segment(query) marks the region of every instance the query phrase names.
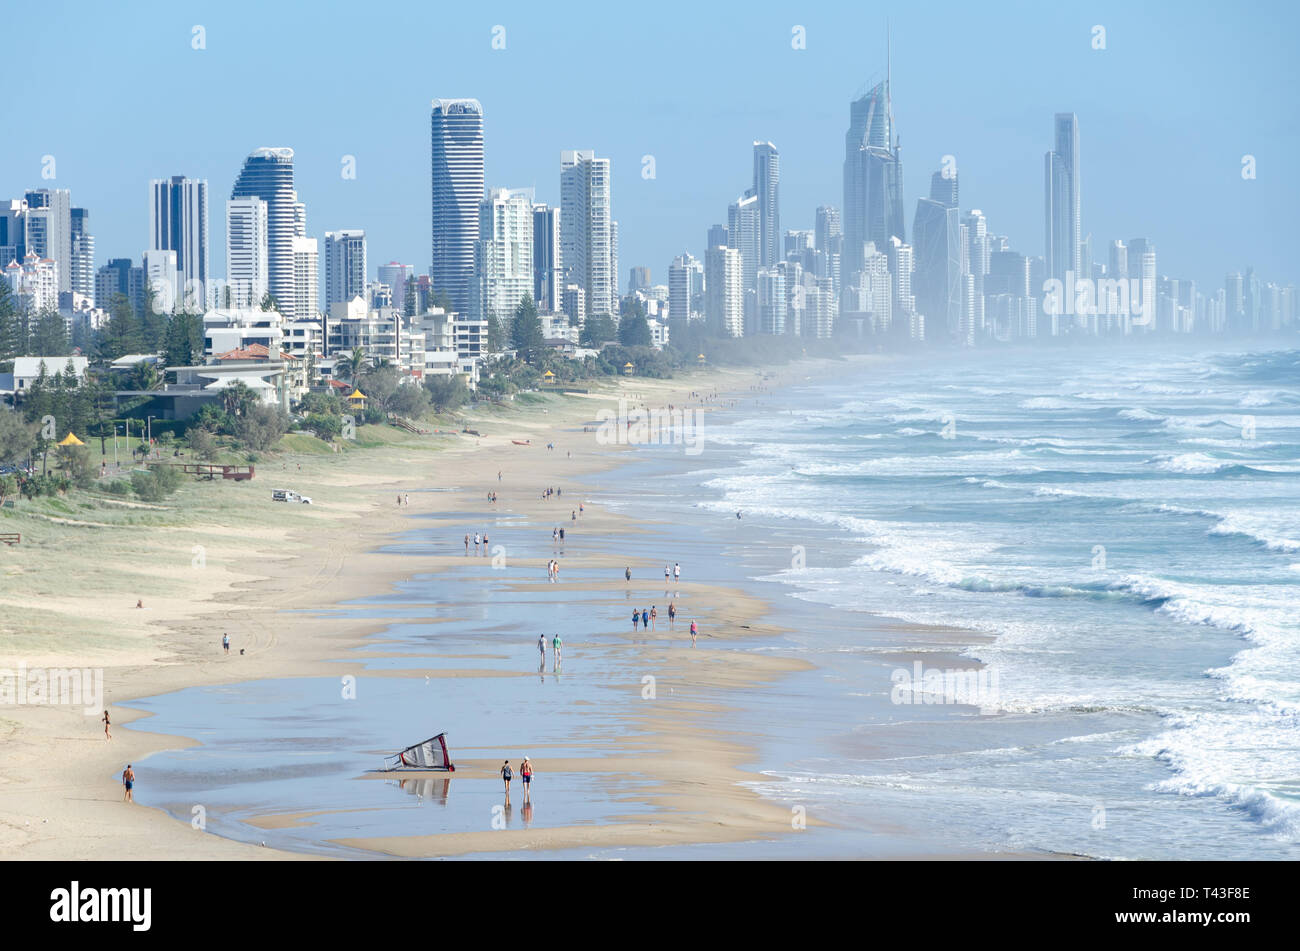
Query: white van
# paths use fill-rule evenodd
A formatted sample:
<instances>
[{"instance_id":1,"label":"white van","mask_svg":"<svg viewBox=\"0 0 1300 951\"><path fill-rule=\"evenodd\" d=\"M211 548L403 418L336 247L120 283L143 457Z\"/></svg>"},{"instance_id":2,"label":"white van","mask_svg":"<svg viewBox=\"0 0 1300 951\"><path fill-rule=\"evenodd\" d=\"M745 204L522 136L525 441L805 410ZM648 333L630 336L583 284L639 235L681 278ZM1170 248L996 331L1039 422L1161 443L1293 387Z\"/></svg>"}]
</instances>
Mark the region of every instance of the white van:
<instances>
[{"instance_id":1,"label":"white van","mask_svg":"<svg viewBox=\"0 0 1300 951\"><path fill-rule=\"evenodd\" d=\"M287 502L298 502L304 504L312 504L312 499L291 490L279 489L272 489L272 501Z\"/></svg>"}]
</instances>

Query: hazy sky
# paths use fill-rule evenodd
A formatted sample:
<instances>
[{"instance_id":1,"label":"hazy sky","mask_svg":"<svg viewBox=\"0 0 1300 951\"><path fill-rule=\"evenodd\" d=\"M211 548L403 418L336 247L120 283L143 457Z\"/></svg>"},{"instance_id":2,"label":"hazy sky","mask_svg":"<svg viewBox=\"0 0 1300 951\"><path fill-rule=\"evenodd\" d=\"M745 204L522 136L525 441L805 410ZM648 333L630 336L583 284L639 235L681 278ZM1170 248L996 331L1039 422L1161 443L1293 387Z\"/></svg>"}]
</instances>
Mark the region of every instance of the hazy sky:
<instances>
[{"instance_id":1,"label":"hazy sky","mask_svg":"<svg viewBox=\"0 0 1300 951\"><path fill-rule=\"evenodd\" d=\"M71 188L74 204L90 208L98 265L113 257L140 257L148 239L148 179L183 174L209 180L213 274L224 275L224 204L244 155L258 146L292 146L310 235L357 226L367 230L370 272L392 258L428 271L430 236L429 103L433 97L476 97L484 104L488 185L536 188L538 200L557 202L560 150L587 147L613 159L613 207L620 224L620 286L632 265L645 265L664 283L671 258L685 249L701 256L707 230L751 181L751 141L771 139L781 152L781 227L811 229L818 204L839 205L848 101L885 70L885 3L352 3L134 2L11 4L5 13L7 89L1 107L0 195L46 185ZM903 150L909 237L915 205L945 153L957 157L963 210L978 206L1017 251L1043 253L1043 153L1051 146L1053 113L1071 110L1079 115L1084 226L1100 260L1110 239L1147 236L1156 241L1160 273L1193 279L1212 293L1228 270L1254 265L1262 277L1288 284L1300 274L1296 32L1300 21L1295 4L1039 2L909 3L892 12L894 107ZM56 181L40 178L44 155L56 157ZM356 180L340 176L344 155L356 156ZM1256 158L1257 179L1241 178L1245 153ZM193 25L205 27L207 49L192 49ZM806 28L806 50L791 48L794 26ZM1106 50L1092 49L1095 25L1105 26ZM644 155L654 155L656 178L642 178ZM505 50L491 48L497 25L504 26Z\"/></svg>"}]
</instances>

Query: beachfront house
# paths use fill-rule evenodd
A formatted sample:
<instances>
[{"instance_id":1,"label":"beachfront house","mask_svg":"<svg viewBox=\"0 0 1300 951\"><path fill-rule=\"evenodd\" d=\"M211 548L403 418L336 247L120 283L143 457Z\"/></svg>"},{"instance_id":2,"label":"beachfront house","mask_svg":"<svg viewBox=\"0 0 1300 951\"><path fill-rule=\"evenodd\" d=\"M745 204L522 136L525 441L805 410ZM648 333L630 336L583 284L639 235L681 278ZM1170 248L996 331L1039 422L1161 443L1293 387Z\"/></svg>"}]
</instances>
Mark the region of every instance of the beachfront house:
<instances>
[{"instance_id":1,"label":"beachfront house","mask_svg":"<svg viewBox=\"0 0 1300 951\"><path fill-rule=\"evenodd\" d=\"M40 376L42 363L44 365L46 376L51 378L57 375L62 375L70 364L79 383L84 380L89 362L88 358L81 356L15 357L10 390L17 400L22 396Z\"/></svg>"}]
</instances>

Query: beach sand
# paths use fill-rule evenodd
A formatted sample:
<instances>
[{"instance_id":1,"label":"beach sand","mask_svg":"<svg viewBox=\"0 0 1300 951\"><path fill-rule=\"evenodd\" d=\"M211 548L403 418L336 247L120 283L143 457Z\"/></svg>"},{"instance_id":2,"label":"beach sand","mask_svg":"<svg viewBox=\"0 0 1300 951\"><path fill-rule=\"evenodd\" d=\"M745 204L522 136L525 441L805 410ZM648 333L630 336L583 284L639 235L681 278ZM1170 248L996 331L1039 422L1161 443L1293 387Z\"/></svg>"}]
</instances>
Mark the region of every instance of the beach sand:
<instances>
[{"instance_id":1,"label":"beach sand","mask_svg":"<svg viewBox=\"0 0 1300 951\"><path fill-rule=\"evenodd\" d=\"M382 594L413 572L410 558L380 550L423 513L454 516L434 529L458 539L472 513L484 511L488 490L501 493L497 509L547 525L570 500L544 502L537 491L617 465L623 447L602 445L581 427L619 398L685 406L690 390L744 393L758 381L758 372L714 371L666 381L620 380L588 396L549 397L544 404L481 411L468 418L483 437L443 432L420 437L364 426L358 439L389 443L340 453L293 452L263 460L253 481L192 484L158 507L106 502L22 521L23 545L0 551L0 666L103 668L105 705L113 712L113 740L106 741L97 715L69 705L1 705L0 855L31 859L276 859L309 857L210 835L157 809L126 805L115 777L130 762L147 784L147 754L193 744L183 738L149 733L143 715L118 704L192 687L283 677L338 676L332 659L361 646L373 657L384 653L383 642L368 639L386 624L326 609L349 600ZM629 738L569 768L637 774L647 782L655 813L627 822L532 830L341 840L339 844L392 856L439 856L506 850L732 841L789 834L792 815L743 786L751 750L707 704L681 703L640 713L648 739ZM711 688L760 688L805 665L798 660L725 650L720 640L695 652L657 650L647 642L637 667L705 696ZM692 586L704 629L721 633L747 623L746 636L763 633L764 603L738 590ZM581 523L584 534L605 536L616 550L634 551L635 521L588 504ZM644 579L656 571L629 555L611 570L610 593L620 591L622 562ZM485 667L417 672L422 676L515 676ZM312 506L271 502L271 488L291 488L311 496ZM496 781L483 763L468 762L456 782ZM465 563L454 553L421 560L422 573ZM266 829L304 816L265 816ZM232 637L229 657L219 648L223 631ZM810 371L805 364L784 373L802 378ZM666 638L661 630L640 639L650 642Z\"/></svg>"}]
</instances>

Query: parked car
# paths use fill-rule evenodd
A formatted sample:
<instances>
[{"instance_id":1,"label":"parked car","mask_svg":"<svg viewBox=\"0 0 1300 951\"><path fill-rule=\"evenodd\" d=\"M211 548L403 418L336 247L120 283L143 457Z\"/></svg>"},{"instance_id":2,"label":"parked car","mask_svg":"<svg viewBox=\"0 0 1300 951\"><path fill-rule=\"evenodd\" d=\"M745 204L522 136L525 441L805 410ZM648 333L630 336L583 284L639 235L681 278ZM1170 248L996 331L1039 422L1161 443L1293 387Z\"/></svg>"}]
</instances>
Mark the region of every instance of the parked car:
<instances>
[{"instance_id":1,"label":"parked car","mask_svg":"<svg viewBox=\"0 0 1300 951\"><path fill-rule=\"evenodd\" d=\"M272 489L272 501L289 502L296 502L304 504L312 504L311 498L300 494L291 490L279 489Z\"/></svg>"}]
</instances>

